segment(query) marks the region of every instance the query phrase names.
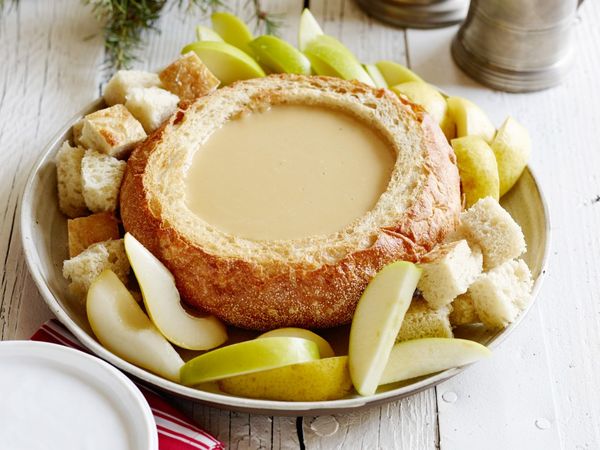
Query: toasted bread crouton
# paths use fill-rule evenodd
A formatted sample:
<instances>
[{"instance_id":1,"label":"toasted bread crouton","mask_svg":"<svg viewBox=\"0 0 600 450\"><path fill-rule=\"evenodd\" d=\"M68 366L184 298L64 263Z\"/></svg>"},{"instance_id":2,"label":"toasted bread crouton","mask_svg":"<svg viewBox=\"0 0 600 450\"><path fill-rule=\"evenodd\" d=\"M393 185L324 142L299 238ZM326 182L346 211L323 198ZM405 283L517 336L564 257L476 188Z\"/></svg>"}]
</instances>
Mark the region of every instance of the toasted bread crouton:
<instances>
[{"instance_id":1,"label":"toasted bread crouton","mask_svg":"<svg viewBox=\"0 0 600 450\"><path fill-rule=\"evenodd\" d=\"M108 155L91 150L87 150L82 160L81 167L82 180L85 203L90 210L94 212L102 212L106 211L111 212L117 210L119 192L126 165L126 162L117 159Z\"/></svg>"},{"instance_id":2,"label":"toasted bread crouton","mask_svg":"<svg viewBox=\"0 0 600 450\"><path fill-rule=\"evenodd\" d=\"M75 257L63 262L63 276L70 280L69 288L74 295L81 298L85 296L90 285L101 272L106 269L112 270L119 278L123 283L127 283L130 266L125 251L123 240L112 240L94 244Z\"/></svg>"},{"instance_id":3,"label":"toasted bread crouton","mask_svg":"<svg viewBox=\"0 0 600 450\"><path fill-rule=\"evenodd\" d=\"M454 299L451 305L452 306L452 310L450 314L450 322L452 326L457 326L473 324L481 322L478 315L472 298L468 290L467 293L460 295Z\"/></svg>"},{"instance_id":4,"label":"toasted bread crouton","mask_svg":"<svg viewBox=\"0 0 600 450\"><path fill-rule=\"evenodd\" d=\"M431 309L423 299L415 298L412 302L404 317L401 327L396 339L396 342L407 340L423 338L436 337L450 338L453 337L452 329L449 320L449 309L447 306L437 309Z\"/></svg>"},{"instance_id":5,"label":"toasted bread crouton","mask_svg":"<svg viewBox=\"0 0 600 450\"><path fill-rule=\"evenodd\" d=\"M441 245L427 255L419 265L423 271L418 284L419 289L431 308L436 309L449 304L459 295L465 293L470 285L482 272L482 254L478 247L470 248L466 240Z\"/></svg>"},{"instance_id":6,"label":"toasted bread crouton","mask_svg":"<svg viewBox=\"0 0 600 450\"><path fill-rule=\"evenodd\" d=\"M179 100L177 96L163 89L153 87L149 88L134 88L127 94L125 106L140 122L148 134L155 130L168 118L176 111Z\"/></svg>"},{"instance_id":7,"label":"toasted bread crouton","mask_svg":"<svg viewBox=\"0 0 600 450\"><path fill-rule=\"evenodd\" d=\"M69 253L71 259L81 253L92 244L109 240L118 240L120 237L117 219L113 213L105 212L101 212L86 217L82 217L74 219L69 219L67 223L68 229L68 235Z\"/></svg>"},{"instance_id":8,"label":"toasted bread crouton","mask_svg":"<svg viewBox=\"0 0 600 450\"><path fill-rule=\"evenodd\" d=\"M160 79L156 73L134 70L120 70L110 79L105 88L103 97L107 105L111 106L117 104L124 104L126 101L126 97L130 91L135 88L161 87Z\"/></svg>"},{"instance_id":9,"label":"toasted bread crouton","mask_svg":"<svg viewBox=\"0 0 600 450\"><path fill-rule=\"evenodd\" d=\"M117 104L111 107L94 112L85 116L83 120L82 133L79 140L86 148L98 151L118 158L126 156L135 145L147 137L142 125L127 109L124 105Z\"/></svg>"},{"instance_id":10,"label":"toasted bread crouton","mask_svg":"<svg viewBox=\"0 0 600 450\"><path fill-rule=\"evenodd\" d=\"M84 146L81 142L82 131L84 122L82 118L72 126L72 139L75 145L78 146Z\"/></svg>"},{"instance_id":11,"label":"toasted bread crouton","mask_svg":"<svg viewBox=\"0 0 600 450\"><path fill-rule=\"evenodd\" d=\"M461 214L461 231L471 245L477 245L481 248L483 255L483 264L484 270L492 269L512 259L518 258L527 250L524 236L520 227L506 210L504 210L496 200L489 197L480 200L466 211Z\"/></svg>"},{"instance_id":12,"label":"toasted bread crouton","mask_svg":"<svg viewBox=\"0 0 600 450\"><path fill-rule=\"evenodd\" d=\"M57 177L59 208L66 215L71 218L78 217L87 214L87 207L83 196L81 172L81 165L85 150L79 147L73 147L66 140L59 150L56 157Z\"/></svg>"},{"instance_id":13,"label":"toasted bread crouton","mask_svg":"<svg viewBox=\"0 0 600 450\"><path fill-rule=\"evenodd\" d=\"M175 94L184 102L189 103L200 97L207 95L216 90L220 82L194 52L188 52L175 61L160 72L159 77L164 87L168 90Z\"/></svg>"},{"instance_id":14,"label":"toasted bread crouton","mask_svg":"<svg viewBox=\"0 0 600 450\"><path fill-rule=\"evenodd\" d=\"M520 311L524 309L530 301L533 282L529 268L523 260L511 260L480 276L470 287L468 292L473 301L477 314L485 326L493 329L502 328L514 321Z\"/></svg>"}]
</instances>

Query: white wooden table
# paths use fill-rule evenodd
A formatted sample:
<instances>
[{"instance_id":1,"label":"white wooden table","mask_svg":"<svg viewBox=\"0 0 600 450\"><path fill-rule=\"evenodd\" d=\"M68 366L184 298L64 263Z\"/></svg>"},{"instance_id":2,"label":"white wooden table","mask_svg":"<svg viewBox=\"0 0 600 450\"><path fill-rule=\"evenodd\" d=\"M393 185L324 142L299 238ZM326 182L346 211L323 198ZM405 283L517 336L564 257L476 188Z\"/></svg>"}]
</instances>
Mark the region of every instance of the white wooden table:
<instances>
[{"instance_id":1,"label":"white wooden table","mask_svg":"<svg viewBox=\"0 0 600 450\"><path fill-rule=\"evenodd\" d=\"M471 449L600 449L600 162L600 1L587 0L581 10L576 32L577 59L570 77L559 87L539 93L515 95L491 91L468 79L453 65L448 48L456 27L433 31L397 30L367 18L351 0L312 0L312 10L327 32L341 39L365 62L387 57L406 64L428 80L452 94L465 95L483 106L497 125L510 113L529 126L535 145L532 163L551 207L553 237L549 273L533 310L490 360L480 363L450 381L404 400L352 414L319 417L287 418L241 414L179 402L201 425L233 448L378 448L460 450ZM0 335L1 339L25 339L50 315L27 272L18 229L19 198L30 167L52 135L81 107L97 97L108 75L100 70L104 55L99 26L78 0L21 0L19 8L0 17ZM159 22L163 34L150 36L137 67L155 69L175 58L181 46L194 39L194 25L207 19L173 9ZM286 23L283 35L294 43L302 0L265 1L267 10L281 14ZM249 13L245 1L231 2L232 10L246 17Z\"/></svg>"}]
</instances>

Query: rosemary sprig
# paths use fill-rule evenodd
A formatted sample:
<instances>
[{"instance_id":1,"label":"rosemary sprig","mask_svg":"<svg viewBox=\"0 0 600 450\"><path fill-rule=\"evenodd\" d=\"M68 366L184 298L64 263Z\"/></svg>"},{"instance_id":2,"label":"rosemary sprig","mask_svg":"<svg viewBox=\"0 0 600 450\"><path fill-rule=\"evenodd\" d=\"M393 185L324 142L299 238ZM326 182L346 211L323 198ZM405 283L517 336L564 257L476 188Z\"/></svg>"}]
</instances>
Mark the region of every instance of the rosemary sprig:
<instances>
[{"instance_id":1,"label":"rosemary sprig","mask_svg":"<svg viewBox=\"0 0 600 450\"><path fill-rule=\"evenodd\" d=\"M261 6L261 0L248 0L248 3L251 3L254 9L254 13L252 19L255 23L255 32L258 33L263 32L266 34L278 35L279 31L283 24L281 18L276 15L267 13Z\"/></svg>"}]
</instances>

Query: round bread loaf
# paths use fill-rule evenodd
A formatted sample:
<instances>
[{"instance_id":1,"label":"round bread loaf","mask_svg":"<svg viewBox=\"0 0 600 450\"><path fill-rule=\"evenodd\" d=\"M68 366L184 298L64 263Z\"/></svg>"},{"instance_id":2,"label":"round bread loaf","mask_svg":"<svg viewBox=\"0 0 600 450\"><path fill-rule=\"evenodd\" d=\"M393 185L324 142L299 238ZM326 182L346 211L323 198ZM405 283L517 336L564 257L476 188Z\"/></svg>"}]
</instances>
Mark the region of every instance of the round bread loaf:
<instances>
[{"instance_id":1,"label":"round bread loaf","mask_svg":"<svg viewBox=\"0 0 600 450\"><path fill-rule=\"evenodd\" d=\"M184 301L192 306L215 315L228 323L242 328L262 330L291 326L310 328L331 327L350 322L357 303L368 282L384 265L397 260L417 261L455 228L460 210L460 182L454 154L437 124L420 108L384 89L375 89L358 82L330 78L289 75L273 75L268 77L239 82L198 100L186 109L178 112L134 151L129 159L121 190L121 214L124 226L171 270ZM397 156L388 187L371 210L337 233L290 240L253 241L229 234L212 226L190 211L185 202L185 176L194 154L211 133L239 114L261 110L277 104L313 105L339 110L356 118L380 134Z\"/></svg>"}]
</instances>

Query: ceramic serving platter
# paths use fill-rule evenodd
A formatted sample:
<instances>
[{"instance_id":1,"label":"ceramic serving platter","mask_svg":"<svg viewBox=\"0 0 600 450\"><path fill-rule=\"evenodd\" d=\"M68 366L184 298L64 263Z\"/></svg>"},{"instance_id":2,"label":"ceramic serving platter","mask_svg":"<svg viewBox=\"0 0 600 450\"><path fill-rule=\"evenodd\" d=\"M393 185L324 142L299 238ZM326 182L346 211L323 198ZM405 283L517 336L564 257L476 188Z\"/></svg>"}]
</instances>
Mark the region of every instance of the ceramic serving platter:
<instances>
[{"instance_id":1,"label":"ceramic serving platter","mask_svg":"<svg viewBox=\"0 0 600 450\"><path fill-rule=\"evenodd\" d=\"M239 398L219 392L217 388L200 390L180 385L162 378L125 361L104 348L95 338L88 323L83 305L69 297L66 280L62 277L62 263L67 257L67 235L66 218L59 212L56 188L56 170L54 158L63 141L71 137L71 126L84 115L103 107L102 101L98 100L87 107L63 128L42 152L30 175L24 191L21 208L21 231L26 260L33 278L50 309L65 326L90 350L100 357L133 376L170 393L217 407L246 412L275 415L311 415L337 413L387 402L414 394L456 375L467 368L454 369L402 383L386 386L370 397L353 396L339 400L315 402L288 402ZM550 239L550 229L548 211L540 187L530 169L526 169L514 188L502 198L502 204L522 227L528 247L525 259L531 270L534 279L533 298L536 298L544 275ZM524 311L515 322L502 331L491 333L480 327L468 327L457 330L456 335L475 340L493 349L501 343L521 321L528 311ZM339 342L341 348L347 340L348 326L324 332L326 338Z\"/></svg>"}]
</instances>

